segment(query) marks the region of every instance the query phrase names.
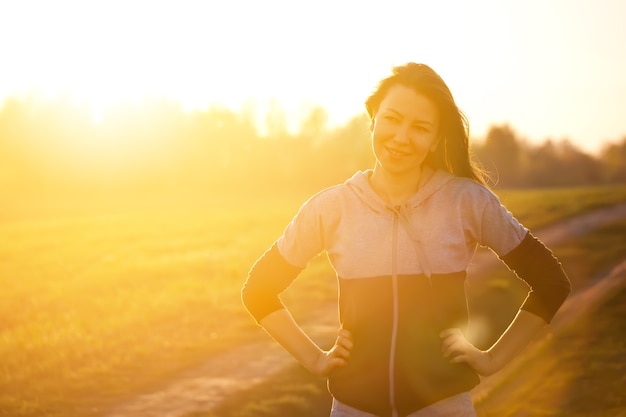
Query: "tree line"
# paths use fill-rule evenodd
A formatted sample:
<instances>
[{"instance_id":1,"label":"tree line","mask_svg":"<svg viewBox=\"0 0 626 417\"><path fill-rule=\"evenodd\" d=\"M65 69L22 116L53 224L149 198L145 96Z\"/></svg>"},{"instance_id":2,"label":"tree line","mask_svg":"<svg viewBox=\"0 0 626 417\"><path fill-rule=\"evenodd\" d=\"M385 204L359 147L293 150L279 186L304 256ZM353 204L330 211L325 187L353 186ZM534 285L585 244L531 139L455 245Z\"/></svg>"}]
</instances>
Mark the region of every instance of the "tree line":
<instances>
[{"instance_id":1,"label":"tree line","mask_svg":"<svg viewBox=\"0 0 626 417\"><path fill-rule=\"evenodd\" d=\"M540 144L534 145L518 137L509 125L491 127L483 141L474 147L478 159L498 187L559 187L583 185L593 185L626 182L626 136L616 143L605 144L597 157L587 154L566 139L560 141L546 140Z\"/></svg>"},{"instance_id":2,"label":"tree line","mask_svg":"<svg viewBox=\"0 0 626 417\"><path fill-rule=\"evenodd\" d=\"M266 116L264 133L260 133L254 110L250 108L237 112L216 105L201 111L184 111L177 102L162 100L120 106L96 117L87 108L68 101L45 102L12 99L5 102L0 113L0 189L76 189L162 188L187 187L219 190L240 189L272 189L278 187L318 188L343 181L357 170L371 168L374 162L371 150L368 118L363 112L341 126L329 127L327 114L322 107L314 108L302 119L296 133L289 130L283 113L275 106ZM589 185L626 182L626 136L614 143L606 144L598 155L589 155L568 141L548 141L536 146L519 137L509 125L492 126L484 139L473 140L472 153L491 176L494 187L543 187Z\"/></svg>"}]
</instances>

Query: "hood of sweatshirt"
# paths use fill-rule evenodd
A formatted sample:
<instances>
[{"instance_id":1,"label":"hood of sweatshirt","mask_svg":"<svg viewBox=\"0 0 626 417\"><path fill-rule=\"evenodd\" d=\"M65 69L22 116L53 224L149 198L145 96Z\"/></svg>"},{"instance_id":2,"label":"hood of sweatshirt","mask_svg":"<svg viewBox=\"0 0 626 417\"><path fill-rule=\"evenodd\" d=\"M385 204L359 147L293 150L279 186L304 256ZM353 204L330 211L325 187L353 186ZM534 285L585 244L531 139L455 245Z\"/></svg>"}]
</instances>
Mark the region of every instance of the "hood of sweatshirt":
<instances>
[{"instance_id":1,"label":"hood of sweatshirt","mask_svg":"<svg viewBox=\"0 0 626 417\"><path fill-rule=\"evenodd\" d=\"M371 208L374 212L379 213L397 210L384 200L372 187L369 180L374 170L357 171L351 178L346 181L346 185L353 191L364 204ZM400 213L410 212L423 204L429 197L446 184L455 178L455 176L442 170L433 171L431 168L427 167L423 170L422 177L422 182L417 193L412 196L404 205L400 207Z\"/></svg>"},{"instance_id":2,"label":"hood of sweatshirt","mask_svg":"<svg viewBox=\"0 0 626 417\"><path fill-rule=\"evenodd\" d=\"M403 205L398 207L393 207L380 196L376 192L372 187L369 180L373 170L359 171L348 180L347 179L346 184L357 196L364 204L378 214L385 213L395 213L414 243L413 247L422 269L424 273L430 281L431 272L432 268L425 253L424 243L415 229L410 220L411 214L427 201L429 197L449 182L455 178L452 174L439 170L435 171L428 167L422 170L422 181L417 192Z\"/></svg>"}]
</instances>

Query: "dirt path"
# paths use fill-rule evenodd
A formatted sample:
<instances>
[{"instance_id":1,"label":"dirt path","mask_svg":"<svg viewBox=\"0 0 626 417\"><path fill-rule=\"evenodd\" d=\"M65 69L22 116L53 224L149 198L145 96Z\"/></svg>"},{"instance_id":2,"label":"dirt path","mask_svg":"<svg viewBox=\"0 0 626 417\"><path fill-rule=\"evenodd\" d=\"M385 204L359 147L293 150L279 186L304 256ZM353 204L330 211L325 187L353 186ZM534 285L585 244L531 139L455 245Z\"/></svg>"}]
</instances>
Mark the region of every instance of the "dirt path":
<instances>
[{"instance_id":1,"label":"dirt path","mask_svg":"<svg viewBox=\"0 0 626 417\"><path fill-rule=\"evenodd\" d=\"M263 380L270 375L293 363L293 359L268 337L256 343L237 347L210 359L200 367L186 374L155 392L140 396L118 407L103 417L182 417L198 411L210 410L235 391L249 388ZM553 246L572 238L583 235L602 225L626 218L626 202L579 216L535 232L536 236L549 246ZM559 312L552 327L555 329L562 323L568 322L584 312L579 308L581 304L588 306L601 301L616 285L626 285L626 273L617 273L618 278L600 280L594 285L570 297ZM321 344L327 344L333 340L337 326L337 311L334 305L321 310L314 324L302 323L304 327L314 340ZM470 272L474 274L494 263L499 262L491 253L482 252L477 255ZM500 379L506 377L506 372L502 372L491 378L484 380L474 393L478 397L488 395L491 388L497 385ZM626 272L626 263L621 268Z\"/></svg>"}]
</instances>

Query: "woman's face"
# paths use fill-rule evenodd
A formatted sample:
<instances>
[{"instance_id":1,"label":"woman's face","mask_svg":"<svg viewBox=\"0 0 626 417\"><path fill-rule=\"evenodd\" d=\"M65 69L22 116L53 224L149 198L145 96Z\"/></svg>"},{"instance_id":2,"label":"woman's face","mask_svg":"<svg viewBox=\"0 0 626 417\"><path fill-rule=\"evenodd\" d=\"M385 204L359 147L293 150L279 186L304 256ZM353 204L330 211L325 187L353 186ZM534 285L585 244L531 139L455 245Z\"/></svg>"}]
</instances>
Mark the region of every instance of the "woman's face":
<instances>
[{"instance_id":1,"label":"woman's face","mask_svg":"<svg viewBox=\"0 0 626 417\"><path fill-rule=\"evenodd\" d=\"M373 148L376 159L376 169L381 169L394 176L411 175L419 173L422 163L430 151L434 151L437 145L437 141L439 125L439 112L434 103L426 97L403 85L394 85L382 101L372 121L370 128L372 134Z\"/></svg>"}]
</instances>

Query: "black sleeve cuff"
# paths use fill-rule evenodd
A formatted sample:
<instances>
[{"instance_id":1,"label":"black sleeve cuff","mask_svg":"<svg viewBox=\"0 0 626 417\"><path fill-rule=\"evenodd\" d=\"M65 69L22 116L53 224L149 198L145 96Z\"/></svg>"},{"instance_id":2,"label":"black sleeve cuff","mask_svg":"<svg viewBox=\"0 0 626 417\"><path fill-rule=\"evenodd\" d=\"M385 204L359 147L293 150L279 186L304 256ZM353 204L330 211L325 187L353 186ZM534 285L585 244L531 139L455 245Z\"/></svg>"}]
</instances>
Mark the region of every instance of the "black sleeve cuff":
<instances>
[{"instance_id":1,"label":"black sleeve cuff","mask_svg":"<svg viewBox=\"0 0 626 417\"><path fill-rule=\"evenodd\" d=\"M529 232L521 243L509 253L501 257L505 264L521 279L529 285L530 289L528 295L521 308L541 317L549 323L571 291L571 285L560 263L546 246Z\"/></svg>"},{"instance_id":2,"label":"black sleeve cuff","mask_svg":"<svg viewBox=\"0 0 626 417\"><path fill-rule=\"evenodd\" d=\"M251 269L241 291L242 300L249 312L255 319L259 323L265 317L274 311L285 308L278 295L290 285L303 268L296 267L288 263L278 251L275 243L271 248L264 253L256 262Z\"/></svg>"}]
</instances>

